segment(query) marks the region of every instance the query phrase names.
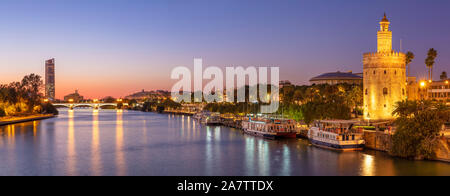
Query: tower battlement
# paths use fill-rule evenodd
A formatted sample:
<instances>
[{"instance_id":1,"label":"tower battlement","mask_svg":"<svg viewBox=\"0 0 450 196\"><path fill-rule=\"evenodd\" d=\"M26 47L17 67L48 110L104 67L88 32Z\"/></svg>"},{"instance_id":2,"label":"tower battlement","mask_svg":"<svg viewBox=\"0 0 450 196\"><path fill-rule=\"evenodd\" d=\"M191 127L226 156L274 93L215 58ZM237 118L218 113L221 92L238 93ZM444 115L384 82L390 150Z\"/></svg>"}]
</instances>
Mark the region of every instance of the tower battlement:
<instances>
[{"instance_id":1,"label":"tower battlement","mask_svg":"<svg viewBox=\"0 0 450 196\"><path fill-rule=\"evenodd\" d=\"M404 57L407 55L403 54L405 53L392 51L390 52L368 52L363 54L364 57L381 57L379 56L384 57L382 56L391 57Z\"/></svg>"}]
</instances>

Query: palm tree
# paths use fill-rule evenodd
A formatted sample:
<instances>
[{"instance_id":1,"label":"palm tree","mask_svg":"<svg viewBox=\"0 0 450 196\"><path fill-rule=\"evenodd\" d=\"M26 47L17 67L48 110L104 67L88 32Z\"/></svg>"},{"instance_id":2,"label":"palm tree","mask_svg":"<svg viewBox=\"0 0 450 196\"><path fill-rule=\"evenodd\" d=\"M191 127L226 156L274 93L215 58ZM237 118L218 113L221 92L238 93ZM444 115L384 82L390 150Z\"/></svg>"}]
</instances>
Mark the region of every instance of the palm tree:
<instances>
[{"instance_id":1,"label":"palm tree","mask_svg":"<svg viewBox=\"0 0 450 196\"><path fill-rule=\"evenodd\" d=\"M432 80L432 69L435 63L435 59L437 56L437 52L434 48L430 48L432 49L429 49L427 59L426 57L425 63L428 69L429 76L429 80Z\"/></svg>"},{"instance_id":2,"label":"palm tree","mask_svg":"<svg viewBox=\"0 0 450 196\"><path fill-rule=\"evenodd\" d=\"M415 55L410 51L409 50L406 54L406 63L405 61L407 68L407 76L410 76L410 64L415 57Z\"/></svg>"},{"instance_id":3,"label":"palm tree","mask_svg":"<svg viewBox=\"0 0 450 196\"><path fill-rule=\"evenodd\" d=\"M440 78L441 80L445 80L449 77L447 77L447 73L445 71L441 73Z\"/></svg>"}]
</instances>

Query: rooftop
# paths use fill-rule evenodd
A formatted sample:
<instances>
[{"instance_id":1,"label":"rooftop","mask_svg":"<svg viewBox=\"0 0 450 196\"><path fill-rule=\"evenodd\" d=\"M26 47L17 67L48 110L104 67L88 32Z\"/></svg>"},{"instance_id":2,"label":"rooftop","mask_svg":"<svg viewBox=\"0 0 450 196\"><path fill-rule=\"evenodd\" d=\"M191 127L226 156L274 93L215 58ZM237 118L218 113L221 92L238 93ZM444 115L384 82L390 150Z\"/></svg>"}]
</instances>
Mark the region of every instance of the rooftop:
<instances>
[{"instance_id":1,"label":"rooftop","mask_svg":"<svg viewBox=\"0 0 450 196\"><path fill-rule=\"evenodd\" d=\"M361 80L364 78L356 74L349 72L338 72L340 71L336 72L327 73L311 78L310 81L325 80Z\"/></svg>"}]
</instances>

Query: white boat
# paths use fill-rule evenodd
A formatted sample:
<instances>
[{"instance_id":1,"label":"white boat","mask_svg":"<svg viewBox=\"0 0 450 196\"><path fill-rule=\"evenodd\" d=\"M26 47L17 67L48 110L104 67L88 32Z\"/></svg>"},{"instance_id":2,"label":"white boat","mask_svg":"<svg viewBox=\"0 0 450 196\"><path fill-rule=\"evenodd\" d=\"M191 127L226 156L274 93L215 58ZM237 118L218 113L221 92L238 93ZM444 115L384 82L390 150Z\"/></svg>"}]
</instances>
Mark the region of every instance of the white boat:
<instances>
[{"instance_id":1,"label":"white boat","mask_svg":"<svg viewBox=\"0 0 450 196\"><path fill-rule=\"evenodd\" d=\"M363 138L363 132L362 128L356 130L353 125L359 121L332 120L325 120L316 122L314 127L310 128L308 132L308 137L311 143L316 146L324 148L342 151L346 151L363 150L365 145L365 141Z\"/></svg>"},{"instance_id":2,"label":"white boat","mask_svg":"<svg viewBox=\"0 0 450 196\"><path fill-rule=\"evenodd\" d=\"M242 121L242 128L245 134L258 136L271 139L284 138L296 138L297 133L295 127L295 121L291 120L268 119L254 119L248 118L250 120Z\"/></svg>"},{"instance_id":3,"label":"white boat","mask_svg":"<svg viewBox=\"0 0 450 196\"><path fill-rule=\"evenodd\" d=\"M221 124L220 113L215 113L205 112L207 113L203 113L203 114L200 121L202 124L209 125L219 125Z\"/></svg>"}]
</instances>

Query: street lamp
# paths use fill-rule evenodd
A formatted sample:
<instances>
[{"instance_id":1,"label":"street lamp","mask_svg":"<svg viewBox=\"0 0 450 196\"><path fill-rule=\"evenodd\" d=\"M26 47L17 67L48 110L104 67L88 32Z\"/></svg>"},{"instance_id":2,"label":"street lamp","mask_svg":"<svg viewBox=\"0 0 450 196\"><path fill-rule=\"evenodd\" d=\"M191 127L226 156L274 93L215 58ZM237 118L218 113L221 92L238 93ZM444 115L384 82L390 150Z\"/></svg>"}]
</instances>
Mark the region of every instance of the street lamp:
<instances>
[{"instance_id":1,"label":"street lamp","mask_svg":"<svg viewBox=\"0 0 450 196\"><path fill-rule=\"evenodd\" d=\"M425 81L421 81L420 83L420 87L422 87L422 88L426 86L426 82Z\"/></svg>"}]
</instances>

